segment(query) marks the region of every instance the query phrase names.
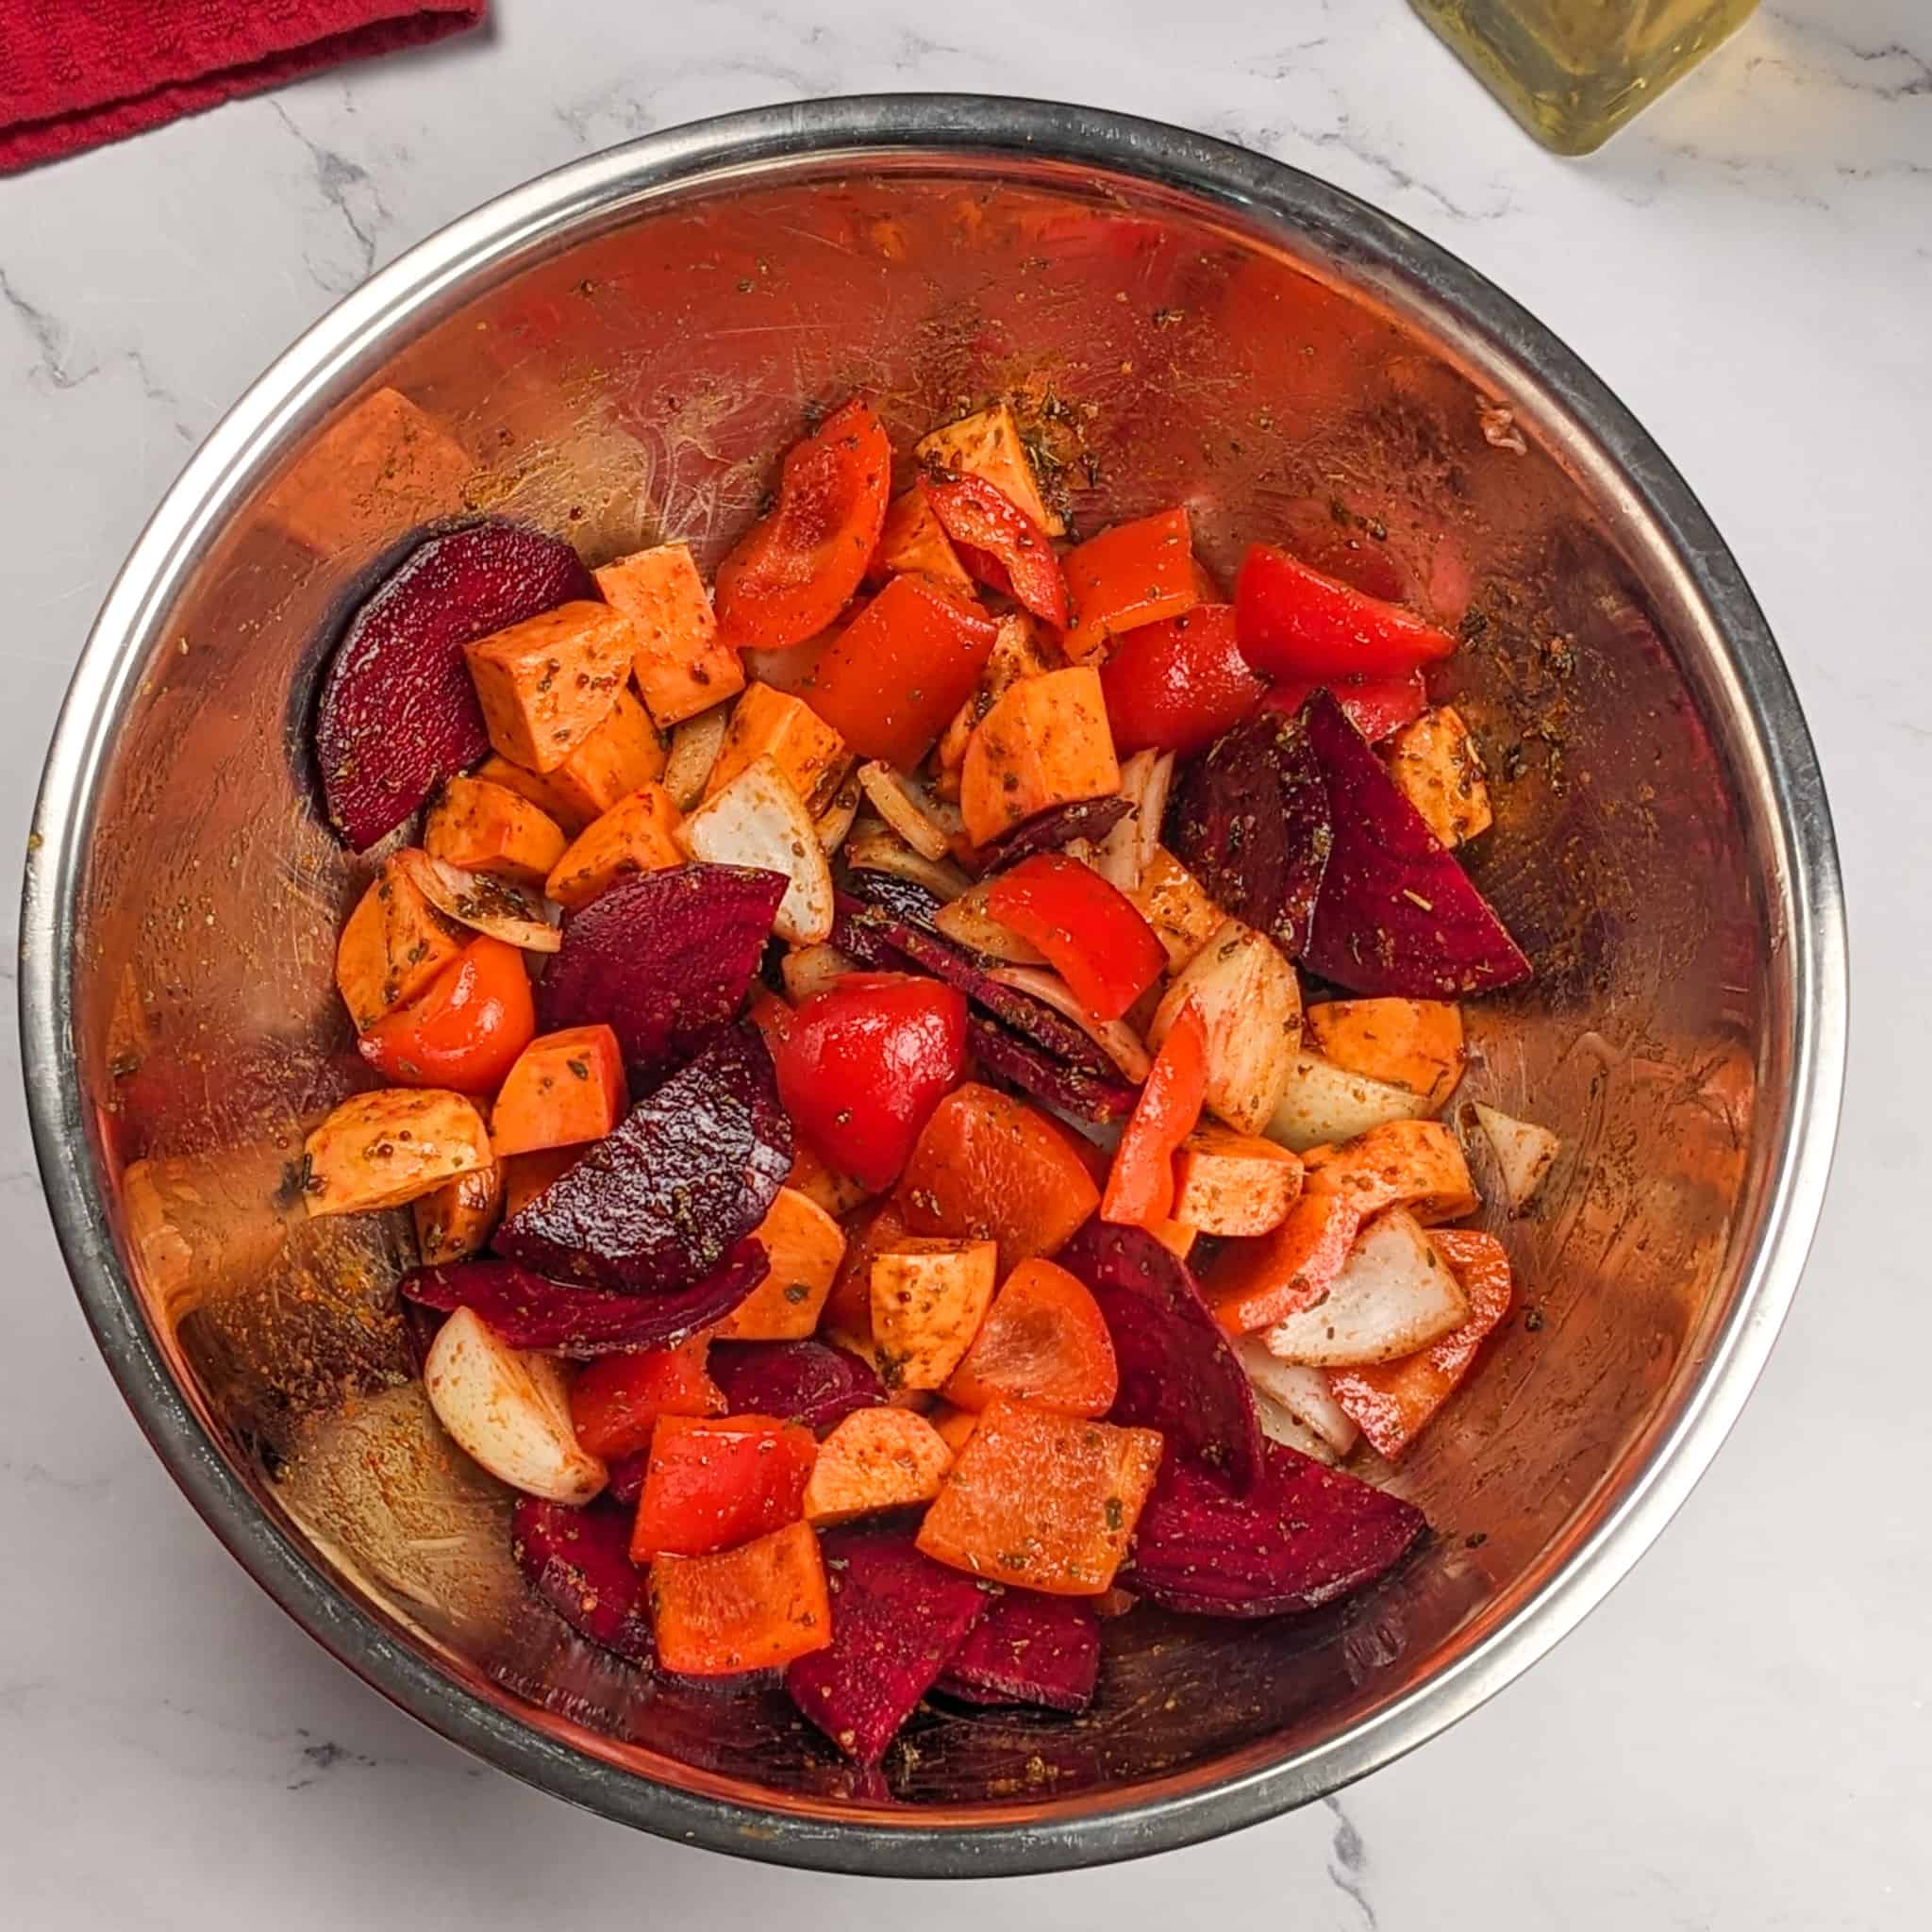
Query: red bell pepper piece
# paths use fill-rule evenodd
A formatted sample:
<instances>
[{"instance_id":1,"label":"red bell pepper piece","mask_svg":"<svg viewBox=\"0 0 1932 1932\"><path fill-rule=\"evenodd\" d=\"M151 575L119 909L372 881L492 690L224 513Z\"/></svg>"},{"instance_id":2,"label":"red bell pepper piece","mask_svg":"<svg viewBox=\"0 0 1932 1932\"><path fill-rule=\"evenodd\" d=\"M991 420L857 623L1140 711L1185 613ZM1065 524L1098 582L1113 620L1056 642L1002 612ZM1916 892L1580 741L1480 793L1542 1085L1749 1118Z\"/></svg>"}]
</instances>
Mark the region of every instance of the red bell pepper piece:
<instances>
[{"instance_id":1,"label":"red bell pepper piece","mask_svg":"<svg viewBox=\"0 0 1932 1932\"><path fill-rule=\"evenodd\" d=\"M471 1095L493 1092L535 1035L536 1022L530 980L520 951L507 942L485 935L473 941L442 969L418 999L386 1015L358 1040L360 1056L391 1080L402 1085L444 1088Z\"/></svg>"},{"instance_id":2,"label":"red bell pepper piece","mask_svg":"<svg viewBox=\"0 0 1932 1932\"><path fill-rule=\"evenodd\" d=\"M1252 666L1271 677L1328 683L1346 677L1390 678L1406 676L1425 663L1447 657L1456 649L1454 638L1403 608L1368 595L1315 570L1275 546L1257 543L1246 552L1236 588L1237 628L1241 649Z\"/></svg>"},{"instance_id":3,"label":"red bell pepper piece","mask_svg":"<svg viewBox=\"0 0 1932 1932\"><path fill-rule=\"evenodd\" d=\"M967 1005L958 991L924 976L881 973L850 974L800 1003L780 1038L768 1037L781 1098L798 1134L832 1171L850 1176L871 1191L882 1191L899 1176L928 1117L965 1074Z\"/></svg>"},{"instance_id":4,"label":"red bell pepper piece","mask_svg":"<svg viewBox=\"0 0 1932 1932\"><path fill-rule=\"evenodd\" d=\"M780 649L803 642L828 627L858 588L881 535L889 501L891 454L886 432L869 405L855 397L826 418L816 433L794 445L783 460L777 505L750 530L720 565L716 576L716 604L721 635L727 643L743 648Z\"/></svg>"},{"instance_id":5,"label":"red bell pepper piece","mask_svg":"<svg viewBox=\"0 0 1932 1932\"><path fill-rule=\"evenodd\" d=\"M698 1556L737 1547L800 1519L806 1487L817 1454L817 1439L803 1425L758 1416L695 1418L665 1415L658 1422L630 1547L632 1560L641 1564L658 1555Z\"/></svg>"},{"instance_id":6,"label":"red bell pepper piece","mask_svg":"<svg viewBox=\"0 0 1932 1932\"><path fill-rule=\"evenodd\" d=\"M1078 663L1100 648L1109 638L1136 627L1181 615L1200 601L1188 514L1183 507L1112 527L1073 550L1064 565L1074 621L1064 644L1069 658Z\"/></svg>"},{"instance_id":7,"label":"red bell pepper piece","mask_svg":"<svg viewBox=\"0 0 1932 1932\"><path fill-rule=\"evenodd\" d=\"M1089 866L1058 852L1034 855L997 878L987 891L987 911L1039 949L1090 1012L1099 1020L1118 1020L1166 968L1166 954L1159 939L1132 902Z\"/></svg>"},{"instance_id":8,"label":"red bell pepper piece","mask_svg":"<svg viewBox=\"0 0 1932 1932\"><path fill-rule=\"evenodd\" d=\"M587 1451L608 1461L624 1458L648 1448L658 1419L667 1414L691 1417L724 1415L727 1401L705 1370L709 1337L701 1334L677 1346L608 1357L583 1366L571 1390L572 1420L579 1442Z\"/></svg>"},{"instance_id":9,"label":"red bell pepper piece","mask_svg":"<svg viewBox=\"0 0 1932 1932\"><path fill-rule=\"evenodd\" d=\"M1101 671L1102 690L1117 751L1123 755L1149 748L1190 754L1208 745L1254 709L1269 688L1239 651L1233 606L1207 603L1167 621L1141 625L1121 638Z\"/></svg>"},{"instance_id":10,"label":"red bell pepper piece","mask_svg":"<svg viewBox=\"0 0 1932 1932\"><path fill-rule=\"evenodd\" d=\"M1117 1150L1099 1211L1102 1220L1151 1228L1170 1218L1175 1198L1174 1157L1198 1123L1205 1098L1207 1071L1207 1030L1196 1004L1191 998L1184 1003L1157 1056Z\"/></svg>"},{"instance_id":11,"label":"red bell pepper piece","mask_svg":"<svg viewBox=\"0 0 1932 1932\"><path fill-rule=\"evenodd\" d=\"M1046 534L993 485L976 475L933 469L924 473L923 487L936 517L953 541L966 569L979 581L1013 598L1035 616L1060 631L1069 622L1068 586Z\"/></svg>"},{"instance_id":12,"label":"red bell pepper piece","mask_svg":"<svg viewBox=\"0 0 1932 1932\"><path fill-rule=\"evenodd\" d=\"M1326 685L1344 713L1368 741L1375 743L1422 715L1429 703L1422 674L1419 669L1400 677L1291 681L1272 686L1262 700L1263 708L1293 714L1299 711L1312 691Z\"/></svg>"},{"instance_id":13,"label":"red bell pepper piece","mask_svg":"<svg viewBox=\"0 0 1932 1932\"><path fill-rule=\"evenodd\" d=\"M847 626L801 655L809 660L795 678L787 675L784 686L800 697L859 755L908 769L920 762L960 707L974 693L996 636L998 627L968 595L949 593L929 577L908 574L894 575Z\"/></svg>"}]
</instances>

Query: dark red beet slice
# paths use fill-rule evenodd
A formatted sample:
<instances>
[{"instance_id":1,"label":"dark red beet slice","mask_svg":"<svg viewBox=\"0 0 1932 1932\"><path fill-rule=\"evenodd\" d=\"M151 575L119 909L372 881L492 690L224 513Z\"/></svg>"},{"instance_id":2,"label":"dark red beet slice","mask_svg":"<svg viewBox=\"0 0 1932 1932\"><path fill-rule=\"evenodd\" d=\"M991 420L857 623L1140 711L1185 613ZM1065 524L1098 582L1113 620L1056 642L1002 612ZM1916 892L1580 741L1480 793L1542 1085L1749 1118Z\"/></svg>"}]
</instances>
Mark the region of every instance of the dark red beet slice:
<instances>
[{"instance_id":1,"label":"dark red beet slice","mask_svg":"<svg viewBox=\"0 0 1932 1932\"><path fill-rule=\"evenodd\" d=\"M848 878L851 895L924 931L932 931L932 918L943 902L926 887L894 874L855 868ZM963 947L958 949L976 960L983 957Z\"/></svg>"},{"instance_id":2,"label":"dark red beet slice","mask_svg":"<svg viewBox=\"0 0 1932 1932\"><path fill-rule=\"evenodd\" d=\"M1292 958L1305 950L1333 840L1326 784L1301 718L1263 709L1232 728L1181 769L1168 810L1165 838L1175 855L1223 909L1269 935Z\"/></svg>"},{"instance_id":3,"label":"dark red beet slice","mask_svg":"<svg viewBox=\"0 0 1932 1932\"><path fill-rule=\"evenodd\" d=\"M430 1348L446 1317L445 1313L399 1295L397 1307L404 1330L405 1344L414 1372L420 1377L424 1373Z\"/></svg>"},{"instance_id":4,"label":"dark red beet slice","mask_svg":"<svg viewBox=\"0 0 1932 1932\"><path fill-rule=\"evenodd\" d=\"M1120 1078L1071 1066L986 1016L969 1015L968 1030L972 1049L984 1067L1021 1089L1075 1117L1099 1123L1125 1117L1135 1106L1139 1091Z\"/></svg>"},{"instance_id":5,"label":"dark red beet slice","mask_svg":"<svg viewBox=\"0 0 1932 1932\"><path fill-rule=\"evenodd\" d=\"M1234 1495L1210 1474L1183 1460L1167 1459L1139 1522L1132 1561L1120 1579L1130 1590L1172 1609L1228 1617L1259 1617L1309 1609L1355 1592L1392 1567L1427 1527L1421 1510L1396 1497L1270 1440L1257 1480L1244 1496Z\"/></svg>"},{"instance_id":6,"label":"dark red beet slice","mask_svg":"<svg viewBox=\"0 0 1932 1932\"><path fill-rule=\"evenodd\" d=\"M484 757L490 741L461 647L568 601L600 597L594 580L568 543L520 525L488 520L425 538L358 608L332 656L318 703L315 741L328 821L352 849L363 852L408 818L440 782Z\"/></svg>"},{"instance_id":7,"label":"dark red beet slice","mask_svg":"<svg viewBox=\"0 0 1932 1932\"><path fill-rule=\"evenodd\" d=\"M855 1410L882 1404L886 1396L874 1372L866 1361L843 1349L821 1341L807 1340L782 1342L715 1342L708 1353L706 1370L724 1395L729 1412L765 1415L800 1423L822 1433Z\"/></svg>"},{"instance_id":8,"label":"dark red beet slice","mask_svg":"<svg viewBox=\"0 0 1932 1932\"><path fill-rule=\"evenodd\" d=\"M608 1466L608 1478L603 1496L612 1503L627 1507L635 1505L641 1497L649 1463L649 1450L645 1449L609 1462Z\"/></svg>"},{"instance_id":9,"label":"dark red beet slice","mask_svg":"<svg viewBox=\"0 0 1932 1932\"><path fill-rule=\"evenodd\" d=\"M1125 798L1115 795L1057 807L1021 824L988 849L984 872L994 873L1035 854L1058 849L1078 838L1098 842L1133 808Z\"/></svg>"},{"instance_id":10,"label":"dark red beet slice","mask_svg":"<svg viewBox=\"0 0 1932 1932\"><path fill-rule=\"evenodd\" d=\"M740 1011L758 969L786 882L781 874L748 868L696 864L650 873L612 887L565 920L562 941L538 988L538 1008L543 1031L604 1023L613 1026L631 1077L641 1082L690 1053Z\"/></svg>"},{"instance_id":11,"label":"dark red beet slice","mask_svg":"<svg viewBox=\"0 0 1932 1932\"><path fill-rule=\"evenodd\" d=\"M1010 1589L995 1598L946 1667L936 1687L950 1695L976 1704L1028 1704L1076 1715L1091 1703L1097 1681L1101 1651L1099 1619L1084 1600Z\"/></svg>"},{"instance_id":12,"label":"dark red beet slice","mask_svg":"<svg viewBox=\"0 0 1932 1932\"><path fill-rule=\"evenodd\" d=\"M1246 1488L1259 1467L1262 1439L1251 1386L1231 1346L1200 1293L1186 1264L1140 1228L1108 1224L1090 1219L1055 1259L1093 1291L1113 1340L1119 1373L1119 1393L1108 1420L1160 1430L1168 1446L1162 1466L1181 1456L1195 1457L1238 1489Z\"/></svg>"},{"instance_id":13,"label":"dark red beet slice","mask_svg":"<svg viewBox=\"0 0 1932 1932\"><path fill-rule=\"evenodd\" d=\"M675 1344L728 1315L770 1271L762 1242L747 1237L707 1277L676 1292L647 1295L617 1294L552 1281L510 1261L482 1260L412 1271L397 1285L404 1297L446 1313L468 1306L510 1346L546 1351L577 1359Z\"/></svg>"},{"instance_id":14,"label":"dark red beet slice","mask_svg":"<svg viewBox=\"0 0 1932 1932\"><path fill-rule=\"evenodd\" d=\"M972 1001L1067 1064L1104 1078L1114 1075L1113 1062L1081 1027L1030 995L991 978L985 958L876 904L871 904L850 892L839 892L833 943L870 963L878 964L883 948L959 990ZM855 891L872 891L879 874L854 874Z\"/></svg>"},{"instance_id":15,"label":"dark red beet slice","mask_svg":"<svg viewBox=\"0 0 1932 1932\"><path fill-rule=\"evenodd\" d=\"M764 1217L790 1170L793 1149L790 1122L780 1106L769 1051L755 1030L733 1026L722 1031L700 1056L648 1093L614 1130L499 1226L492 1244L498 1252L547 1276L636 1293L668 1293L708 1275Z\"/></svg>"},{"instance_id":16,"label":"dark red beet slice","mask_svg":"<svg viewBox=\"0 0 1932 1932\"><path fill-rule=\"evenodd\" d=\"M802 1712L858 1765L875 1765L986 1607L987 1597L974 1579L926 1557L905 1530L874 1528L832 1530L821 1540L832 1606L833 1641L828 1648L795 1660L786 1671L786 1688Z\"/></svg>"},{"instance_id":17,"label":"dark red beet slice","mask_svg":"<svg viewBox=\"0 0 1932 1932\"><path fill-rule=\"evenodd\" d=\"M526 1580L582 1637L634 1662L650 1666L655 1655L648 1615L644 1574L630 1562L628 1551L631 1525L627 1514L597 1502L579 1509L525 1495L518 1500L512 1515L512 1554Z\"/></svg>"},{"instance_id":18,"label":"dark red beet slice","mask_svg":"<svg viewBox=\"0 0 1932 1932\"><path fill-rule=\"evenodd\" d=\"M1309 745L1320 764L1329 797L1334 841L1304 957L1310 969L1347 990L1364 994L1449 999L1511 987L1531 977L1531 964L1450 852L1439 841L1331 694L1318 690L1301 712Z\"/></svg>"}]
</instances>

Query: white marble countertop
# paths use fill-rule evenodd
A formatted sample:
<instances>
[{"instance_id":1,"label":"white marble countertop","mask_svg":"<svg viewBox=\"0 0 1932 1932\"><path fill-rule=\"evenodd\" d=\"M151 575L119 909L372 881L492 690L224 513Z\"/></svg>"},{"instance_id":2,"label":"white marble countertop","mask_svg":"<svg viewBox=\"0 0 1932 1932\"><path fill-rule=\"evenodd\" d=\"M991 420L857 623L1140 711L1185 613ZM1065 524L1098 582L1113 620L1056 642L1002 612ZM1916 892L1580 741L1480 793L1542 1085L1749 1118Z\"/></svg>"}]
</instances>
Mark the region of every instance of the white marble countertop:
<instances>
[{"instance_id":1,"label":"white marble countertop","mask_svg":"<svg viewBox=\"0 0 1932 1932\"><path fill-rule=\"evenodd\" d=\"M1473 262L1538 312L1622 393L1699 490L1770 612L1822 745L1856 920L1857 1027L1838 1171L1803 1294L1756 1400L1697 1494L1631 1579L1549 1660L1452 1734L1324 1807L1159 1861L974 1892L951 1885L903 1896L677 1849L577 1814L471 1762L360 1687L252 1588L178 1496L125 1412L78 1317L39 1196L7 1028L0 1121L0 1240L12 1255L0 1475L0 1921L27 1932L127 1927L510 1926L546 1923L832 1926L857 1912L903 1909L936 1928L976 1926L989 1909L1118 1932L1175 1923L1419 1931L1922 1925L1932 1877L1932 1756L1924 1637L1932 1577L1924 1366L1932 1352L1924 1238L1905 1222L1924 1186L1932 909L1923 797L1932 735L1924 589L1932 466L1932 23L1923 0L1782 0L1605 152L1581 164L1543 155L1504 118L1398 0L1201 0L1058 8L994 0L916 25L880 0L708 0L664 14L620 0L500 0L491 34L331 75L0 185L0 548L7 588L0 824L20 851L49 727L91 615L142 520L200 436L259 367L370 269L475 203L586 150L719 109L806 95L906 88L1032 92L1142 112L1243 142L1373 199Z\"/></svg>"}]
</instances>

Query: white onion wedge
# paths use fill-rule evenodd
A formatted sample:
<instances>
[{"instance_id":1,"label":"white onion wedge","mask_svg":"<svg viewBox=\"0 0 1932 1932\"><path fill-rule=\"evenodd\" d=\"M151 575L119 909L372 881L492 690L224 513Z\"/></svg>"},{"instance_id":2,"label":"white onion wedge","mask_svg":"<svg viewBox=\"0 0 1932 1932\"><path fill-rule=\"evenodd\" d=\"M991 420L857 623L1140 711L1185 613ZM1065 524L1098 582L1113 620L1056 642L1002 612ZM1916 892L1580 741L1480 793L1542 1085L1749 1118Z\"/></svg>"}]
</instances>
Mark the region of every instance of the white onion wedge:
<instances>
[{"instance_id":1,"label":"white onion wedge","mask_svg":"<svg viewBox=\"0 0 1932 1932\"><path fill-rule=\"evenodd\" d=\"M445 1430L476 1463L504 1482L526 1493L569 1506L586 1504L604 1488L608 1475L605 1464L580 1447L572 1424L567 1373L557 1360L509 1348L469 1308L458 1308L446 1319L431 1344L425 1362L424 1382L430 1405Z\"/></svg>"},{"instance_id":2,"label":"white onion wedge","mask_svg":"<svg viewBox=\"0 0 1932 1932\"><path fill-rule=\"evenodd\" d=\"M688 810L699 801L723 748L728 730L733 706L727 701L679 724L674 731L661 781L680 811Z\"/></svg>"},{"instance_id":3,"label":"white onion wedge","mask_svg":"<svg viewBox=\"0 0 1932 1932\"><path fill-rule=\"evenodd\" d=\"M1143 749L1123 762L1119 795L1132 808L1109 831L1097 848L1092 862L1094 869L1124 894L1136 892L1158 845L1174 764L1174 754Z\"/></svg>"},{"instance_id":4,"label":"white onion wedge","mask_svg":"<svg viewBox=\"0 0 1932 1932\"><path fill-rule=\"evenodd\" d=\"M1041 1000L1082 1028L1101 1047L1126 1079L1137 1085L1146 1080L1153 1058L1137 1035L1121 1021L1095 1021L1059 975L1041 969L1019 966L1001 966L990 970L989 977Z\"/></svg>"},{"instance_id":5,"label":"white onion wedge","mask_svg":"<svg viewBox=\"0 0 1932 1932\"><path fill-rule=\"evenodd\" d=\"M1391 1209L1369 1223L1324 1299L1264 1331L1263 1346L1281 1360L1319 1367L1349 1367L1390 1360L1416 1352L1468 1320L1468 1297L1416 1221L1401 1209Z\"/></svg>"},{"instance_id":6,"label":"white onion wedge","mask_svg":"<svg viewBox=\"0 0 1932 1932\"><path fill-rule=\"evenodd\" d=\"M837 979L858 970L858 962L841 949L825 942L790 949L779 963L788 997L795 1005L834 984Z\"/></svg>"},{"instance_id":7,"label":"white onion wedge","mask_svg":"<svg viewBox=\"0 0 1932 1932\"><path fill-rule=\"evenodd\" d=\"M945 858L951 847L947 830L931 815L921 799L892 767L877 760L871 760L859 766L857 778L867 798L888 826L923 858L934 861Z\"/></svg>"},{"instance_id":8,"label":"white onion wedge","mask_svg":"<svg viewBox=\"0 0 1932 1932\"><path fill-rule=\"evenodd\" d=\"M1296 1054L1280 1099L1265 1129L1267 1136L1299 1154L1316 1146L1342 1143L1390 1121L1425 1117L1433 1110L1428 1097L1407 1089L1348 1071L1316 1056L1303 1052Z\"/></svg>"},{"instance_id":9,"label":"white onion wedge","mask_svg":"<svg viewBox=\"0 0 1932 1932\"><path fill-rule=\"evenodd\" d=\"M939 908L933 919L934 928L947 938L1010 965L1042 967L1046 965L1045 956L1012 929L992 917L986 909L986 899L993 882L984 881L973 885L957 898Z\"/></svg>"},{"instance_id":10,"label":"white onion wedge","mask_svg":"<svg viewBox=\"0 0 1932 1932\"><path fill-rule=\"evenodd\" d=\"M1283 1361L1269 1352L1259 1338L1249 1335L1233 1343L1238 1357L1257 1394L1273 1404L1324 1441L1333 1457L1345 1457L1354 1447L1360 1434L1357 1426L1337 1402L1327 1377L1321 1369Z\"/></svg>"},{"instance_id":11,"label":"white onion wedge","mask_svg":"<svg viewBox=\"0 0 1932 1932\"><path fill-rule=\"evenodd\" d=\"M1325 1465L1333 1466L1339 1459L1337 1452L1324 1438L1273 1400L1257 1391L1254 1397L1257 1415L1263 1436Z\"/></svg>"},{"instance_id":12,"label":"white onion wedge","mask_svg":"<svg viewBox=\"0 0 1932 1932\"><path fill-rule=\"evenodd\" d=\"M834 891L829 865L806 806L771 756L760 756L691 813L676 829L679 841L693 859L761 869L785 874L789 882L773 924L779 937L796 945L812 945L828 938L834 923Z\"/></svg>"},{"instance_id":13,"label":"white onion wedge","mask_svg":"<svg viewBox=\"0 0 1932 1932\"><path fill-rule=\"evenodd\" d=\"M1237 920L1226 919L1173 979L1149 1027L1149 1043L1158 1050L1188 998L1194 999L1207 1030L1207 1105L1219 1118L1244 1133L1261 1133L1274 1116L1293 1065L1301 1032L1301 1000L1295 970L1267 937Z\"/></svg>"},{"instance_id":14,"label":"white onion wedge","mask_svg":"<svg viewBox=\"0 0 1932 1932\"><path fill-rule=\"evenodd\" d=\"M856 776L849 776L841 785L832 803L819 816L815 823L820 845L829 858L839 851L851 830L856 820L862 794Z\"/></svg>"},{"instance_id":15,"label":"white onion wedge","mask_svg":"<svg viewBox=\"0 0 1932 1932\"><path fill-rule=\"evenodd\" d=\"M1472 1116L1492 1152L1507 1207L1512 1216L1523 1212L1543 1184L1561 1146L1559 1137L1544 1127L1508 1116L1482 1103L1473 1101L1464 1116L1465 1122Z\"/></svg>"},{"instance_id":16,"label":"white onion wedge","mask_svg":"<svg viewBox=\"0 0 1932 1932\"><path fill-rule=\"evenodd\" d=\"M470 928L530 952L552 954L560 948L559 908L540 894L526 891L507 878L491 874L468 872L410 847L396 854L395 861L428 900L447 917Z\"/></svg>"},{"instance_id":17,"label":"white onion wedge","mask_svg":"<svg viewBox=\"0 0 1932 1932\"><path fill-rule=\"evenodd\" d=\"M964 893L970 882L964 871L949 859L928 860L878 821L865 818L855 826L843 848L844 862L852 870L881 872L921 885L947 903Z\"/></svg>"}]
</instances>

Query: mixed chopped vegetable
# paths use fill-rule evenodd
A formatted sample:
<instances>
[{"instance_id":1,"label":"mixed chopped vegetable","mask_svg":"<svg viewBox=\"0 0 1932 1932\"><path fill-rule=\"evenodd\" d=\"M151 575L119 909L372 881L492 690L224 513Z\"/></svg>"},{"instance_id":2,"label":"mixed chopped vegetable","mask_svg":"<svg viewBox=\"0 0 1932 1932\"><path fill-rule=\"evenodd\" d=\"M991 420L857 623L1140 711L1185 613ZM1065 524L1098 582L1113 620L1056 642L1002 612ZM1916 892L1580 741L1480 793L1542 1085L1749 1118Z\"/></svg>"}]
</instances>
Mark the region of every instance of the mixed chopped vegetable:
<instances>
[{"instance_id":1,"label":"mixed chopped vegetable","mask_svg":"<svg viewBox=\"0 0 1932 1932\"><path fill-rule=\"evenodd\" d=\"M421 1262L399 1285L430 1404L456 1444L515 1491L514 1552L531 1587L585 1639L643 1668L717 1679L780 1671L802 1713L851 1759L874 1765L924 1696L1080 1712L1102 1678L1107 1621L1142 1601L1196 1616L1303 1613L1373 1583L1425 1535L1419 1510L1341 1462L1386 1475L1472 1372L1513 1298L1504 1247L1462 1223L1480 1207L1468 1152L1520 1213L1559 1154L1554 1136L1474 1098L1443 1123L1466 1070L1460 1000L1521 984L1531 967L1454 854L1491 820L1483 759L1465 721L1424 683L1455 641L1428 621L1257 542L1228 600L1197 556L1184 506L1071 541L1005 405L940 426L898 463L877 414L855 397L783 457L771 507L706 580L688 547L667 542L590 570L558 539L489 519L427 536L357 612L327 671L315 736L329 822L360 853L420 816L420 843L389 848L341 935L336 979L375 1086L342 1103L309 1134L302 1183L311 1215L412 1208Z\"/></svg>"}]
</instances>

